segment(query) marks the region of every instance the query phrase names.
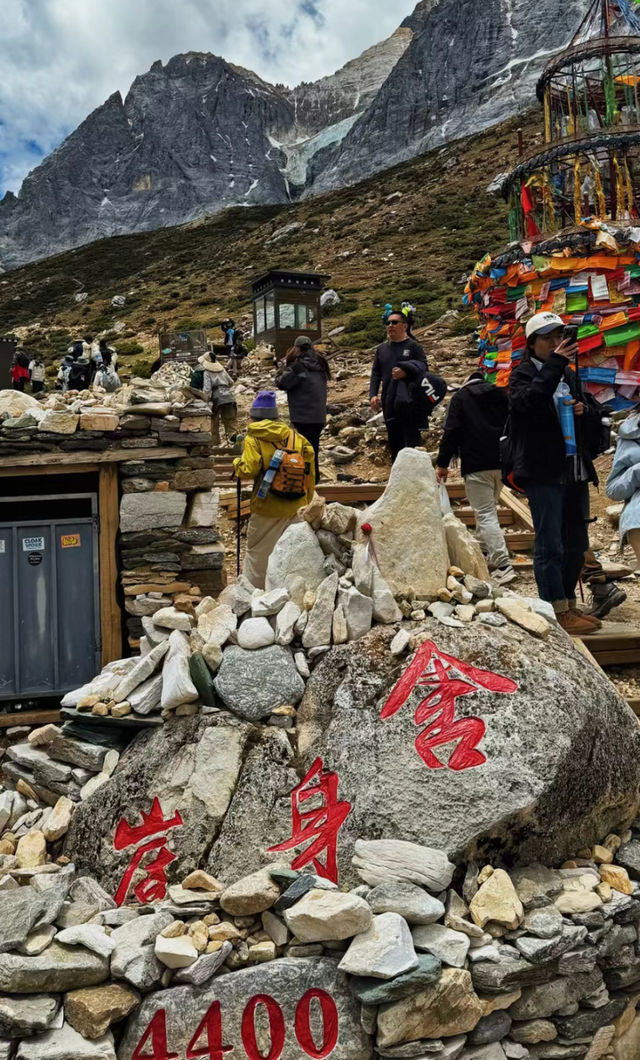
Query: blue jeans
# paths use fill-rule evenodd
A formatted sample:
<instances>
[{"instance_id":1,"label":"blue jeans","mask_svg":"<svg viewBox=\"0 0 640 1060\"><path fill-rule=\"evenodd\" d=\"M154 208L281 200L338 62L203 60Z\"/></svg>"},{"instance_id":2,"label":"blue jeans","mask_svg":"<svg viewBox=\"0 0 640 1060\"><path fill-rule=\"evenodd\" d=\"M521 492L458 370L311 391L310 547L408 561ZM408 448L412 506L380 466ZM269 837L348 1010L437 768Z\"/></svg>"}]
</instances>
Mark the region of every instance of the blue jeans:
<instances>
[{"instance_id":1,"label":"blue jeans","mask_svg":"<svg viewBox=\"0 0 640 1060\"><path fill-rule=\"evenodd\" d=\"M566 611L575 598L576 589L583 563L584 554L588 547L589 494L587 482L564 485L548 484L529 481L522 484L529 501L535 532L534 561L534 574L540 598L553 604L557 612Z\"/></svg>"}]
</instances>

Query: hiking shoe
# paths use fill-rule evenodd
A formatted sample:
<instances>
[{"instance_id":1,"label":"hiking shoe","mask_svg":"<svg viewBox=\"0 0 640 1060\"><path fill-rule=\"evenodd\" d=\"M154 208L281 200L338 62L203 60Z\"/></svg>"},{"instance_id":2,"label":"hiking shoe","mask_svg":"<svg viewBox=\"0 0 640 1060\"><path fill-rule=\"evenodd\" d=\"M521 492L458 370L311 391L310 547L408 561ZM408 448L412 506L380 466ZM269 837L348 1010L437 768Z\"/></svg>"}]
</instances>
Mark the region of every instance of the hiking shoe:
<instances>
[{"instance_id":1,"label":"hiking shoe","mask_svg":"<svg viewBox=\"0 0 640 1060\"><path fill-rule=\"evenodd\" d=\"M627 598L626 592L617 585L613 583L608 583L601 585L595 585L591 587L591 606L588 613L592 616L601 619L607 616L611 610L625 602Z\"/></svg>"},{"instance_id":2,"label":"hiking shoe","mask_svg":"<svg viewBox=\"0 0 640 1060\"><path fill-rule=\"evenodd\" d=\"M584 615L576 610L570 610L557 614L557 620L560 626L571 636L583 636L595 632L599 625L593 625L594 621L599 622L590 616Z\"/></svg>"},{"instance_id":3,"label":"hiking shoe","mask_svg":"<svg viewBox=\"0 0 640 1060\"><path fill-rule=\"evenodd\" d=\"M490 577L500 585L507 585L514 581L517 576L515 571L511 565L510 565L496 569L491 572Z\"/></svg>"}]
</instances>

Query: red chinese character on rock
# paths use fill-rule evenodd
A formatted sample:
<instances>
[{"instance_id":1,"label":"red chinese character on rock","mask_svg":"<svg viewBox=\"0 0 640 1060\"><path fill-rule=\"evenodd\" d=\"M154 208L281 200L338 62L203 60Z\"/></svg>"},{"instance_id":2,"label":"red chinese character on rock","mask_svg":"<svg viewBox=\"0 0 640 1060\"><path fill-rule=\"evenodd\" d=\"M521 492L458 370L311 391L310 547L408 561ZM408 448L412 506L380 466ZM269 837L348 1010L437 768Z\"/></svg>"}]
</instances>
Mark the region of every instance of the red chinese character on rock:
<instances>
[{"instance_id":1,"label":"red chinese character on rock","mask_svg":"<svg viewBox=\"0 0 640 1060\"><path fill-rule=\"evenodd\" d=\"M324 772L322 759L317 757L304 779L291 791L292 815L292 835L290 839L268 849L272 852L289 850L303 843L309 844L292 862L292 869L302 868L311 862L318 875L337 884L338 877L336 849L338 832L351 810L351 803L338 800L338 777L336 773ZM303 811L302 804L316 797L316 806ZM322 851L326 851L324 863L320 858Z\"/></svg>"},{"instance_id":2,"label":"red chinese character on rock","mask_svg":"<svg viewBox=\"0 0 640 1060\"><path fill-rule=\"evenodd\" d=\"M134 846L147 837L157 836L136 849L117 889L115 899L117 905L122 905L126 898L135 872L140 866L145 855L154 850L158 851L157 855L143 866L146 876L134 888L134 893L140 902L147 903L164 898L166 893L166 869L176 856L166 848L168 830L182 825L183 821L178 811L168 820L164 819L159 800L155 796L149 813L141 812L143 825L130 825L123 817L118 823L114 838L114 849L118 851Z\"/></svg>"},{"instance_id":3,"label":"red chinese character on rock","mask_svg":"<svg viewBox=\"0 0 640 1060\"><path fill-rule=\"evenodd\" d=\"M455 718L455 705L457 697L471 694L481 689L502 693L514 693L518 687L515 681L489 671L476 668L440 651L434 642L426 641L418 649L413 660L394 687L381 712L381 719L392 717L406 703L415 687L425 688L428 692L416 708L414 719L417 726L431 718L426 729L416 738L415 748L429 769L444 769L444 765L434 753L434 749L454 741L456 745L449 758L448 768L458 771L481 765L487 758L477 747L486 730L485 721L476 717Z\"/></svg>"}]
</instances>

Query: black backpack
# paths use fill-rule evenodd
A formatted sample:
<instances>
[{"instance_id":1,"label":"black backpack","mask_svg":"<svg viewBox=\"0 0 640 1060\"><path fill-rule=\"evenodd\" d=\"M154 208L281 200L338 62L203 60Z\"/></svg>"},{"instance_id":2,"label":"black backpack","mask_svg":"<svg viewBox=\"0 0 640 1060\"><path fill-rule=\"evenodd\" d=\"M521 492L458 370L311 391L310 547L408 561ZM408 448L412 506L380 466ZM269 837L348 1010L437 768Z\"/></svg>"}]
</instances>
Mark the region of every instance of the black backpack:
<instances>
[{"instance_id":1,"label":"black backpack","mask_svg":"<svg viewBox=\"0 0 640 1060\"><path fill-rule=\"evenodd\" d=\"M410 383L408 387L417 424L423 428L427 427L429 418L433 411L443 400L447 391L447 383L443 378L431 372L426 371L420 381Z\"/></svg>"},{"instance_id":2,"label":"black backpack","mask_svg":"<svg viewBox=\"0 0 640 1060\"><path fill-rule=\"evenodd\" d=\"M74 390L83 390L89 387L91 372L91 366L89 362L84 363L76 361L71 366L68 379L68 388Z\"/></svg>"}]
</instances>

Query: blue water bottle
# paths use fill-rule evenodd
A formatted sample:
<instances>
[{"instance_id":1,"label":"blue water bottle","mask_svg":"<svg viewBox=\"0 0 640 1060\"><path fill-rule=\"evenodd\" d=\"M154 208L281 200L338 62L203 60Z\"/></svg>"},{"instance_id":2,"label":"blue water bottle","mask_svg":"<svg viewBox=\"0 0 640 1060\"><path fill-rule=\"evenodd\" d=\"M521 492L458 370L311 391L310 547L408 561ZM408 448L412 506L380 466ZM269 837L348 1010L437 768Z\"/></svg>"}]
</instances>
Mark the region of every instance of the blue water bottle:
<instances>
[{"instance_id":1,"label":"blue water bottle","mask_svg":"<svg viewBox=\"0 0 640 1060\"><path fill-rule=\"evenodd\" d=\"M278 448L274 453L257 492L258 499L266 499L276 474L281 464L284 457L284 451Z\"/></svg>"},{"instance_id":2,"label":"blue water bottle","mask_svg":"<svg viewBox=\"0 0 640 1060\"><path fill-rule=\"evenodd\" d=\"M577 453L577 443L575 426L574 403L569 387L566 383L563 382L556 393L555 400L565 445L565 451L567 456L575 456Z\"/></svg>"}]
</instances>

